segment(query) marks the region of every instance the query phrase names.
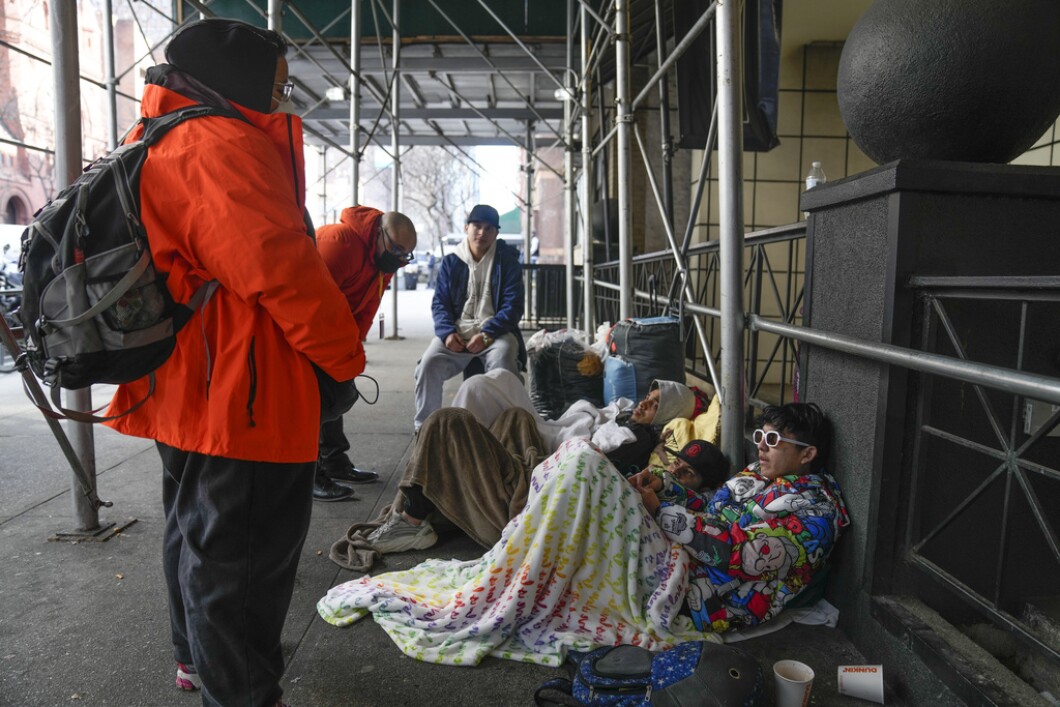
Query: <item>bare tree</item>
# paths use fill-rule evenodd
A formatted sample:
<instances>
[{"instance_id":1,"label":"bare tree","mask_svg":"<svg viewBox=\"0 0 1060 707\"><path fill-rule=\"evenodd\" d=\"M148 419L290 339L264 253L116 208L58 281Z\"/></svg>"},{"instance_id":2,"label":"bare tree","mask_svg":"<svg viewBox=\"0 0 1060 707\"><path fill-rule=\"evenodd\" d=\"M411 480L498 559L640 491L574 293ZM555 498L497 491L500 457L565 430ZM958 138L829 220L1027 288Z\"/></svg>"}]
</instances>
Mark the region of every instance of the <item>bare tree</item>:
<instances>
[{"instance_id":1,"label":"bare tree","mask_svg":"<svg viewBox=\"0 0 1060 707\"><path fill-rule=\"evenodd\" d=\"M51 153L45 153L35 152L27 155L27 166L32 179L39 183L46 199L52 199L55 195L55 185L54 158Z\"/></svg>"},{"instance_id":2,"label":"bare tree","mask_svg":"<svg viewBox=\"0 0 1060 707\"><path fill-rule=\"evenodd\" d=\"M433 248L441 243L444 236L460 229L464 214L472 204L475 194L475 174L448 151L440 147L417 146L407 151L401 162L404 209L417 225L420 236L420 246Z\"/></svg>"}]
</instances>

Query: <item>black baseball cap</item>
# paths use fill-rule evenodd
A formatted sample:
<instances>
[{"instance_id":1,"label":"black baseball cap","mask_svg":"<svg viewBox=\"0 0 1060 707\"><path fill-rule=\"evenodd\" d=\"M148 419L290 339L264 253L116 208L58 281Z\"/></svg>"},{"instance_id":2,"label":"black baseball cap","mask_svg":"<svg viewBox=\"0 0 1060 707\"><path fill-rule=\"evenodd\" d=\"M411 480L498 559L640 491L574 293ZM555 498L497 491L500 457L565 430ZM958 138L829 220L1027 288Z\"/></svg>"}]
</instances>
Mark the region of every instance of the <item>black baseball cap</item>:
<instances>
[{"instance_id":1,"label":"black baseball cap","mask_svg":"<svg viewBox=\"0 0 1060 707\"><path fill-rule=\"evenodd\" d=\"M473 207L467 218L465 223L468 224L475 221L487 223L495 228L499 229L499 215L496 209L488 205L480 204Z\"/></svg>"},{"instance_id":2,"label":"black baseball cap","mask_svg":"<svg viewBox=\"0 0 1060 707\"><path fill-rule=\"evenodd\" d=\"M717 446L705 440L694 439L689 442L679 451L672 453L687 463L694 469L704 482L705 487L711 488L719 486L727 480L729 475L728 461Z\"/></svg>"}]
</instances>

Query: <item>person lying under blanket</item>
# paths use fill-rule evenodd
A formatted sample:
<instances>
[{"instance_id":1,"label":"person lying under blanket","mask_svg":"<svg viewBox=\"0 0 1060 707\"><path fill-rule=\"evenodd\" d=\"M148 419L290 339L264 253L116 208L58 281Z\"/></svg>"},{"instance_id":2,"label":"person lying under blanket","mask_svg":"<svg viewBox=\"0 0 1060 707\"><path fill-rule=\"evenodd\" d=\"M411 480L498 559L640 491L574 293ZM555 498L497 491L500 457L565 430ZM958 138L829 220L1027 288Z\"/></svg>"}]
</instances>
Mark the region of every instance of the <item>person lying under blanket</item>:
<instances>
[{"instance_id":1,"label":"person lying under blanket","mask_svg":"<svg viewBox=\"0 0 1060 707\"><path fill-rule=\"evenodd\" d=\"M696 397L692 389L682 383L662 380L653 381L645 398L633 407L628 399L622 398L601 409L586 401L575 402L557 420L546 420L538 414L521 379L508 371L494 370L485 374L473 376L462 383L454 397L452 406L468 409L485 427L490 427L501 413L512 408L521 408L531 413L546 447L544 452L550 454L564 441L577 437L591 439L594 445L606 453L626 476L642 469L660 441L660 428L672 422L691 419L696 406ZM679 440L682 444L697 435L686 435ZM666 459L661 457L660 462L665 465Z\"/></svg>"},{"instance_id":2,"label":"person lying under blanket","mask_svg":"<svg viewBox=\"0 0 1060 707\"><path fill-rule=\"evenodd\" d=\"M568 649L586 650L603 645L633 644L660 651L687 640L721 640L720 633L770 620L806 588L824 566L849 519L838 484L825 469L829 436L827 421L816 405L792 404L765 409L754 435L759 459L727 482L709 499L666 477L657 485L646 472L626 481L600 452L583 439L569 440L533 471L526 508L506 525L498 542L476 561L429 560L408 570L365 577L336 586L317 603L318 614L331 624L342 626L370 614L406 655L423 661L457 665L477 665L486 655L547 665L560 665Z\"/></svg>"},{"instance_id":3,"label":"person lying under blanket","mask_svg":"<svg viewBox=\"0 0 1060 707\"><path fill-rule=\"evenodd\" d=\"M393 501L375 521L354 524L332 546L328 556L342 567L356 571L369 571L378 555L431 547L437 542L437 534L428 517L435 511L487 549L499 539L502 529L525 505L531 470L553 450L541 433L540 417L520 406L511 406L495 412L488 428L468 410L454 407L440 409L429 416L417 435L416 445ZM653 452L661 449L659 438L660 425L691 414L696 400L690 388L676 382L655 380L645 398L610 424L624 435L611 429L606 438L613 440L606 457L628 476L646 467Z\"/></svg>"}]
</instances>

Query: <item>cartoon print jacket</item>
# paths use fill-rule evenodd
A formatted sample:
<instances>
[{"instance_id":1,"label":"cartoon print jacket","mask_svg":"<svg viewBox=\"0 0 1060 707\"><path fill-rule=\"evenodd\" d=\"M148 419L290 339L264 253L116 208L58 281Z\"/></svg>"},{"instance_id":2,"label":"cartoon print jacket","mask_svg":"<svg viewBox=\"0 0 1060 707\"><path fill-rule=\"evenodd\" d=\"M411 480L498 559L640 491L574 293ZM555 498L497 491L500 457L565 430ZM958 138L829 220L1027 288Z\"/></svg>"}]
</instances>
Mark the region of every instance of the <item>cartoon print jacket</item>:
<instances>
[{"instance_id":1,"label":"cartoon print jacket","mask_svg":"<svg viewBox=\"0 0 1060 707\"><path fill-rule=\"evenodd\" d=\"M661 528L674 541L683 545L694 563L687 601L696 628L721 632L742 626L752 626L773 618L810 583L815 573L824 566L841 532L850 522L837 481L825 472L770 480L758 474L757 462L729 479L712 497L700 496L667 478L659 495L661 504L655 516Z\"/></svg>"}]
</instances>

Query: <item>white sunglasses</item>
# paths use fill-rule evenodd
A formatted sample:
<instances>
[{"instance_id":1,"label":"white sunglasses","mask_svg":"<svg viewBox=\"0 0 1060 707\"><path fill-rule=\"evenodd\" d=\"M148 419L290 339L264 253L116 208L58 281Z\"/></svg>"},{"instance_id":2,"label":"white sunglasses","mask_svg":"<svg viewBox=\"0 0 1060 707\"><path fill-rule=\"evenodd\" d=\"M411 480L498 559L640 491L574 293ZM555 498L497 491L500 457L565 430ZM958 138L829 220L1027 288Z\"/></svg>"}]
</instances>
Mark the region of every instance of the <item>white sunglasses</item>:
<instances>
[{"instance_id":1,"label":"white sunglasses","mask_svg":"<svg viewBox=\"0 0 1060 707\"><path fill-rule=\"evenodd\" d=\"M755 445L761 444L764 440L767 447L774 448L782 441L788 442L795 445L806 447L811 447L813 445L789 438L781 436L779 432L774 430L766 431L761 428L754 430L752 438Z\"/></svg>"}]
</instances>

